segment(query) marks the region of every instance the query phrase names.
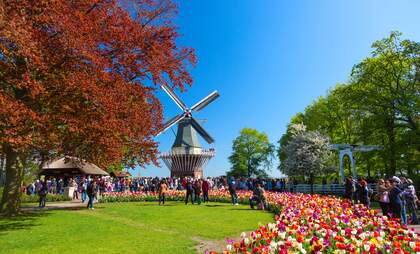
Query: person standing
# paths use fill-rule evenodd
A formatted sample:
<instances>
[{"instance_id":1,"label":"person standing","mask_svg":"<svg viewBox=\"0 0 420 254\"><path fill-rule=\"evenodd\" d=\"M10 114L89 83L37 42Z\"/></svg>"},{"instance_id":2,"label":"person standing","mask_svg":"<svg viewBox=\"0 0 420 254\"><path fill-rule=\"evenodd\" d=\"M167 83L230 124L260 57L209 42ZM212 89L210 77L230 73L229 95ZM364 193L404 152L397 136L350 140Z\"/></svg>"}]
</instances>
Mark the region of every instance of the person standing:
<instances>
[{"instance_id":1,"label":"person standing","mask_svg":"<svg viewBox=\"0 0 420 254\"><path fill-rule=\"evenodd\" d=\"M327 181L325 177L323 177L322 180L322 194L325 195L326 195L326 191Z\"/></svg>"},{"instance_id":2,"label":"person standing","mask_svg":"<svg viewBox=\"0 0 420 254\"><path fill-rule=\"evenodd\" d=\"M81 194L82 203L84 203L87 197L87 180L84 178L83 178L80 184Z\"/></svg>"},{"instance_id":3,"label":"person standing","mask_svg":"<svg viewBox=\"0 0 420 254\"><path fill-rule=\"evenodd\" d=\"M360 180L355 181L355 198L354 203L357 204L362 203L363 196L364 192L363 193L362 179L358 179Z\"/></svg>"},{"instance_id":4,"label":"person standing","mask_svg":"<svg viewBox=\"0 0 420 254\"><path fill-rule=\"evenodd\" d=\"M418 225L419 223L417 216L417 204L418 199L416 195L415 188L411 179L407 179L407 185L408 185L404 190L404 198L406 202L406 206L407 210L411 213L410 218L410 224L413 225Z\"/></svg>"},{"instance_id":5,"label":"person standing","mask_svg":"<svg viewBox=\"0 0 420 254\"><path fill-rule=\"evenodd\" d=\"M165 196L168 190L168 185L167 187L166 180L164 179L160 182L159 187L159 205L161 205L161 202L164 206L165 202Z\"/></svg>"},{"instance_id":6,"label":"person standing","mask_svg":"<svg viewBox=\"0 0 420 254\"><path fill-rule=\"evenodd\" d=\"M402 195L403 195L403 191L399 188L400 181L398 177L394 176L391 180L392 184L392 188L389 193L390 205L390 207L392 214L394 218L400 218L403 224L407 224L406 217L403 216L402 210L404 205Z\"/></svg>"},{"instance_id":7,"label":"person standing","mask_svg":"<svg viewBox=\"0 0 420 254\"><path fill-rule=\"evenodd\" d=\"M231 201L233 205L238 205L238 197L236 191L236 182L234 178L232 176L228 184L228 189L231 196Z\"/></svg>"},{"instance_id":8,"label":"person standing","mask_svg":"<svg viewBox=\"0 0 420 254\"><path fill-rule=\"evenodd\" d=\"M351 177L347 177L345 180L345 188L344 197L350 200L352 200L352 196L353 184L352 179Z\"/></svg>"},{"instance_id":9,"label":"person standing","mask_svg":"<svg viewBox=\"0 0 420 254\"><path fill-rule=\"evenodd\" d=\"M44 209L46 201L46 197L48 190L47 184L46 180L42 181L41 179L40 184L40 188L38 194L40 199L39 200L39 207Z\"/></svg>"},{"instance_id":10,"label":"person standing","mask_svg":"<svg viewBox=\"0 0 420 254\"><path fill-rule=\"evenodd\" d=\"M203 202L209 202L209 190L210 188L209 181L208 181L204 179L202 184L203 198Z\"/></svg>"},{"instance_id":11,"label":"person standing","mask_svg":"<svg viewBox=\"0 0 420 254\"><path fill-rule=\"evenodd\" d=\"M388 215L390 211L389 206L389 192L391 187L389 182L387 179L386 183L383 179L381 179L378 181L377 188L378 198L379 204L381 208L382 212L383 215L386 216Z\"/></svg>"},{"instance_id":12,"label":"person standing","mask_svg":"<svg viewBox=\"0 0 420 254\"><path fill-rule=\"evenodd\" d=\"M198 205L199 204L200 206L201 202L202 185L201 179L197 179L194 184L194 198Z\"/></svg>"},{"instance_id":13,"label":"person standing","mask_svg":"<svg viewBox=\"0 0 420 254\"><path fill-rule=\"evenodd\" d=\"M95 183L94 179L91 179L87 185L86 193L87 193L89 200L87 205L87 209L88 208L93 210L94 209L93 205L96 192L97 188L96 187L96 181Z\"/></svg>"},{"instance_id":14,"label":"person standing","mask_svg":"<svg viewBox=\"0 0 420 254\"><path fill-rule=\"evenodd\" d=\"M256 202L257 206L263 210L264 210L266 205L265 194L264 190L261 186L261 184L257 182L253 190L253 194L249 201L250 201L250 205L251 209L254 209L254 202Z\"/></svg>"},{"instance_id":15,"label":"person standing","mask_svg":"<svg viewBox=\"0 0 420 254\"><path fill-rule=\"evenodd\" d=\"M189 197L191 199L191 203L194 204L193 195L193 190L194 192L192 181L188 179L186 182L185 188L186 190L185 204L187 205Z\"/></svg>"},{"instance_id":16,"label":"person standing","mask_svg":"<svg viewBox=\"0 0 420 254\"><path fill-rule=\"evenodd\" d=\"M362 179L360 181L360 199L359 197L360 203L364 204L367 208L370 208L370 202L369 191L368 186L366 180Z\"/></svg>"},{"instance_id":17,"label":"person standing","mask_svg":"<svg viewBox=\"0 0 420 254\"><path fill-rule=\"evenodd\" d=\"M74 191L73 192L73 199L79 199L78 194L78 185L75 179L70 179L70 187L73 187Z\"/></svg>"}]
</instances>

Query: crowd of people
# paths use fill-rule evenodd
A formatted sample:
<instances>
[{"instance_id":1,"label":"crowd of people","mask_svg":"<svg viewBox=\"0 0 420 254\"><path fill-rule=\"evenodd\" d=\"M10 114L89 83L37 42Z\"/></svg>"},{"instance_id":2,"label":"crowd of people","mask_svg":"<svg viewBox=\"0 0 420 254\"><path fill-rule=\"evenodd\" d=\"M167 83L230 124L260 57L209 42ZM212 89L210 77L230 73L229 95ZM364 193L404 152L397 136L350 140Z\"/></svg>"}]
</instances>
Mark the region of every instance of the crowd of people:
<instances>
[{"instance_id":1,"label":"crowd of people","mask_svg":"<svg viewBox=\"0 0 420 254\"><path fill-rule=\"evenodd\" d=\"M263 210L266 206L264 191L293 191L298 182L283 179L272 179L238 178L221 176L196 179L189 177L177 178L169 177L165 178L151 177L135 177L131 178L105 177L50 178L37 181L21 188L28 195L39 195L39 207L45 207L46 194L63 194L65 187L73 187L73 199L80 199L83 203L87 201L87 207L93 209L94 199L106 192L156 192L159 196L159 205L165 204L166 193L170 190L178 190L185 191L185 203L199 204L209 201L208 192L212 190L229 191L233 205L238 204L237 190L250 190L254 193L249 201L251 209L256 206ZM355 180L350 177L346 179L344 186L344 197L350 199L354 202L370 207L371 199L379 202L383 214L399 218L405 224L418 224L417 211L418 200L413 182L407 178L395 176L389 179L381 179L377 182L376 189L370 189L366 180L362 178ZM322 185L326 186L326 181L322 180ZM410 214L409 222L406 214Z\"/></svg>"},{"instance_id":2,"label":"crowd of people","mask_svg":"<svg viewBox=\"0 0 420 254\"><path fill-rule=\"evenodd\" d=\"M370 188L366 180L362 178L355 180L350 177L346 179L345 186L345 197L352 200L355 203L363 204L369 208L371 204L371 200L377 201L379 204L382 211L382 214L396 218L401 218L401 222L404 224L408 224L417 225L419 222L417 215L418 204L419 200L416 194L416 191L412 180L402 177L394 176L388 179L378 179L376 187L376 191ZM410 220L409 222L407 214L409 214Z\"/></svg>"},{"instance_id":3,"label":"crowd of people","mask_svg":"<svg viewBox=\"0 0 420 254\"><path fill-rule=\"evenodd\" d=\"M264 190L271 191L288 191L287 186L288 182L284 179L259 179L240 177L242 178L224 177L211 177L200 179L196 179L189 177L178 178L138 177L128 178L106 177L84 177L69 178L62 177L56 178L52 177L43 179L39 179L32 183L22 186L22 191L28 195L39 195L40 199L39 206L44 207L47 194L64 194L65 187L73 187L73 199L80 199L83 203L88 200L87 207L93 209L93 200L104 193L109 192L136 192L140 191L147 192L158 192L159 196L159 204L165 204L165 194L170 190L185 190L186 194L185 203L201 204L201 202L208 202L208 192L211 190L228 190L232 196L232 204L238 204L236 190L251 190L255 192L255 196L252 200L252 204L259 200L263 200L263 194Z\"/></svg>"},{"instance_id":4,"label":"crowd of people","mask_svg":"<svg viewBox=\"0 0 420 254\"><path fill-rule=\"evenodd\" d=\"M233 205L239 205L238 196L236 192L241 186L239 181L232 177L228 178L220 178L216 182L211 178L198 179L188 178L184 178L181 180L181 184L177 190L186 190L185 203L187 205L189 201L193 204L196 203L200 205L202 201L205 202L209 202L209 190L216 188L224 190L226 185L229 192L231 196L231 201ZM247 190L252 189L253 193L249 201L251 209L254 209L255 203L259 209L265 209L267 205L265 197L265 192L262 186L263 182L258 179L252 179L247 186ZM168 184L167 179L162 179L158 185L159 206L160 205L165 203L165 196L169 188ZM222 183L219 185L216 183Z\"/></svg>"},{"instance_id":5,"label":"crowd of people","mask_svg":"<svg viewBox=\"0 0 420 254\"><path fill-rule=\"evenodd\" d=\"M418 198L416 194L415 188L412 180L404 177L399 178L395 176L390 179L380 179L377 186L378 190L377 192L376 199L379 203L381 207L383 214L391 215L397 218L401 218L402 224L419 224L417 214L417 210ZM407 217L407 211L410 215L410 221L408 221Z\"/></svg>"},{"instance_id":6,"label":"crowd of people","mask_svg":"<svg viewBox=\"0 0 420 254\"><path fill-rule=\"evenodd\" d=\"M139 191L150 192L157 192L162 179L165 180L168 190L186 190L188 181L197 180L189 177L178 178L166 177L168 178L150 177L138 177L128 178L106 177L98 177L94 178L86 177L64 178L65 177L54 178L53 177L45 179L45 192L51 194L64 194L64 187L73 187L77 189L79 194L82 194L88 181L94 180L96 184L96 190L98 193L111 192L135 192ZM268 191L286 191L288 182L284 179L258 179L241 177L243 178L235 178L235 188L238 190L253 190L256 183L260 183L262 188ZM210 177L202 179L208 183L210 189L224 190L228 189L229 183L229 178L222 176L220 177ZM37 195L40 189L41 180L39 179L34 182L27 185L22 185L22 191L28 195Z\"/></svg>"}]
</instances>

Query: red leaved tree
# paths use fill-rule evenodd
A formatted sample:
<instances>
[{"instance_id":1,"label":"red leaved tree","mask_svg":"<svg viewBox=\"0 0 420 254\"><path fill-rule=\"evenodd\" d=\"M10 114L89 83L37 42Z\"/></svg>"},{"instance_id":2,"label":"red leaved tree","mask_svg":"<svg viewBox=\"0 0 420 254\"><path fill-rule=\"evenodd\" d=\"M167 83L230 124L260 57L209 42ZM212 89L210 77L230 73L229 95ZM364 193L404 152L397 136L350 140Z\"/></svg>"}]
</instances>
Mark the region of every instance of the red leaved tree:
<instances>
[{"instance_id":1,"label":"red leaved tree","mask_svg":"<svg viewBox=\"0 0 420 254\"><path fill-rule=\"evenodd\" d=\"M153 140L153 135L159 130L162 120L161 107L153 91L164 83L183 89L184 85L191 85L192 81L188 71L189 66L195 64L195 56L192 49L178 47L175 42L178 36L177 30L172 21L176 13L176 6L169 0L139 0L135 1L97 0L33 0L19 1L0 0L0 153L6 156L6 182L0 207L0 211L7 216L19 213L22 171L28 161L34 159L43 160L56 156L69 155L88 160L101 166L107 166L121 162L129 166L156 163L157 145Z\"/></svg>"}]
</instances>

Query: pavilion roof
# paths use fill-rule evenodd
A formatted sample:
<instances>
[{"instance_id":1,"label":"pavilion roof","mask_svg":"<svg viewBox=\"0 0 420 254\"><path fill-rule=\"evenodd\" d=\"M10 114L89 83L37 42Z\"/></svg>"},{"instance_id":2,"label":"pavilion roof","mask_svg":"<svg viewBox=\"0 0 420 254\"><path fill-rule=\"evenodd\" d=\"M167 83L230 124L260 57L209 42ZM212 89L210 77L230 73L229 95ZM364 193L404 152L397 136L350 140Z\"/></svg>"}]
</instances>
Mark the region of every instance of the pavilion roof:
<instances>
[{"instance_id":1,"label":"pavilion roof","mask_svg":"<svg viewBox=\"0 0 420 254\"><path fill-rule=\"evenodd\" d=\"M49 175L47 176L56 175L109 175L108 173L100 168L94 164L78 158L74 157L67 156L62 158L49 162L43 165L42 169L39 175Z\"/></svg>"}]
</instances>

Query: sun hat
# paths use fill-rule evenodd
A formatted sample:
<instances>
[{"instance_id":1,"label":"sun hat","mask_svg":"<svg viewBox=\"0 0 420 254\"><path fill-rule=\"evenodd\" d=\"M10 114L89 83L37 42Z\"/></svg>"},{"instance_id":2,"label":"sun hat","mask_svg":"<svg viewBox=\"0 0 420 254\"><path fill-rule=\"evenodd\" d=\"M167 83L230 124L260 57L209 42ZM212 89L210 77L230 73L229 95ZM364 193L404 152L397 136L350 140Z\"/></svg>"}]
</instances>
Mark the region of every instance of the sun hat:
<instances>
[{"instance_id":1,"label":"sun hat","mask_svg":"<svg viewBox=\"0 0 420 254\"><path fill-rule=\"evenodd\" d=\"M400 178L396 177L398 176L393 176L391 179L391 181L399 183L401 182Z\"/></svg>"}]
</instances>

